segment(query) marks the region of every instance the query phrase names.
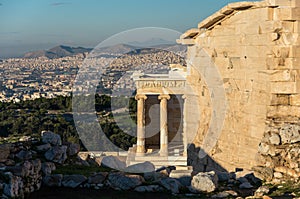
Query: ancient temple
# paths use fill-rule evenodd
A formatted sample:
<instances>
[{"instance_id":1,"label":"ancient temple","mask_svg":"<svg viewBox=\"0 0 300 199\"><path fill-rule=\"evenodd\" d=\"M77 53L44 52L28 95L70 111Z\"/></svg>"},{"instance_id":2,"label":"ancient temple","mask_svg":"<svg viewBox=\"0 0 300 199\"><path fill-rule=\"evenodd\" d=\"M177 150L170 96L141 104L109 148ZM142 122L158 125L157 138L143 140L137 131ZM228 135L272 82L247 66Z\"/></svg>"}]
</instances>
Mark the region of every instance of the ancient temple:
<instances>
[{"instance_id":1,"label":"ancient temple","mask_svg":"<svg viewBox=\"0 0 300 199\"><path fill-rule=\"evenodd\" d=\"M178 43L188 45L187 68L182 70L182 74L178 76L169 74L165 76L159 76L142 74L135 79L137 86L138 115L137 144L135 149L137 153L132 161L146 160L148 154L155 150L159 151L157 157L166 159L166 157L181 157L183 161L179 164L189 164L199 171L217 169L223 169L229 171L239 168L250 169L254 166L260 165L265 166L272 163L264 162L259 162L258 154L272 157L276 156L276 151L285 147L283 140L285 133L281 132L288 126L293 126L286 132L295 137L299 136L300 113L300 0L266 0L258 2L242 2L229 4L203 21L199 23L197 27L187 31L178 39ZM158 129L159 133L155 136L147 137L147 133L152 130L146 128L147 120L146 116L152 104L159 104L159 110L156 117L158 126L152 129ZM178 114L175 104L183 104ZM279 142L270 142L274 137L279 138Z\"/></svg>"},{"instance_id":2,"label":"ancient temple","mask_svg":"<svg viewBox=\"0 0 300 199\"><path fill-rule=\"evenodd\" d=\"M137 101L137 145L129 150L134 150L134 157L129 160L128 164L131 164L144 161L151 161L157 166L175 165L182 166L187 166L187 144L185 124L185 116L183 110L185 105L184 100L185 100L186 76L186 67L179 65L171 65L172 68L168 74L152 74L134 73L133 76L137 89L136 99Z\"/></svg>"}]
</instances>

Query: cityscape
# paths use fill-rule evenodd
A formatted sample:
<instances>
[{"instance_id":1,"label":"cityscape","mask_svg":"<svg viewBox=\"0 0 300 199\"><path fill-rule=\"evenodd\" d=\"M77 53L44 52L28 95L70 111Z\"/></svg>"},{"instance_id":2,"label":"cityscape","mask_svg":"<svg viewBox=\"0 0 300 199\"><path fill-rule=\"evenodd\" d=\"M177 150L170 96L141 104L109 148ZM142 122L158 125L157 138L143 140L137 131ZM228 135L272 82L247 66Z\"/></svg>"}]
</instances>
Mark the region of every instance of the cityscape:
<instances>
[{"instance_id":1,"label":"cityscape","mask_svg":"<svg viewBox=\"0 0 300 199\"><path fill-rule=\"evenodd\" d=\"M0 84L1 88L0 97L0 102L19 102L22 100L32 100L40 98L53 98L57 96L70 96L72 92L72 87L78 71L84 60L88 55L88 49L86 49L87 52L59 58L49 58L44 56L35 58L12 58L0 60L0 75L1 79ZM145 50L141 53L124 55L120 56L118 54L112 53L108 55L110 57L114 57L113 61L110 61L107 57L107 53L106 53L92 61L96 63L98 70L106 68L99 80L108 95L111 89L121 89L125 88L134 89L133 82L128 78L128 82L116 85L116 82L126 73L135 72L139 66L140 68L148 73L166 73L169 69L169 64L185 64L184 59L184 48L182 48L183 51L175 52L164 50L158 50L158 52L152 52L154 49ZM84 87L84 82L81 83Z\"/></svg>"}]
</instances>

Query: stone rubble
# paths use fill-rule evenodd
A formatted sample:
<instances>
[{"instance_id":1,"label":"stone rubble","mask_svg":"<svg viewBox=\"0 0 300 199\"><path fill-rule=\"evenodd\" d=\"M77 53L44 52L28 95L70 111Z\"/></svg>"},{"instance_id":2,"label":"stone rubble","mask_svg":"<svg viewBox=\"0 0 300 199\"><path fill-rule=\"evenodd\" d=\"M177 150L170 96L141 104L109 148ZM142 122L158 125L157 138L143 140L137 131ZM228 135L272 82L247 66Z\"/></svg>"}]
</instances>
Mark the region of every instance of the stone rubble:
<instances>
[{"instance_id":1,"label":"stone rubble","mask_svg":"<svg viewBox=\"0 0 300 199\"><path fill-rule=\"evenodd\" d=\"M299 161L300 157L300 123L296 123L276 122L276 119L274 118L273 122L269 122L271 127L267 129L265 134L261 141L257 157L258 166L252 168L258 177L267 181L272 181L278 182L283 181L287 179L292 179L297 180L300 176L300 165Z\"/></svg>"},{"instance_id":2,"label":"stone rubble","mask_svg":"<svg viewBox=\"0 0 300 199\"><path fill-rule=\"evenodd\" d=\"M203 173L199 173L192 178L191 185L191 190L194 192L207 192L209 193L215 191L218 187L218 178L217 174L213 171L209 172Z\"/></svg>"},{"instance_id":3,"label":"stone rubble","mask_svg":"<svg viewBox=\"0 0 300 199\"><path fill-rule=\"evenodd\" d=\"M2 158L0 162L0 193L5 198L24 198L29 194L40 189L41 186L56 187L104 189L110 189L126 191L147 192L168 192L174 194L195 195L200 194L208 194L208 196L213 198L236 197L243 194L243 189L253 191L260 186L260 181L254 175L247 172L237 172L233 173L219 172L203 172L195 173L190 170L176 170L176 166L162 167L156 170L153 164L149 162L140 163L126 167L125 163L116 157L110 156L103 157L100 161L92 161L91 157L86 157L81 154L79 158L74 158L76 154L70 152L69 146L72 146L71 152L79 151L75 145L70 144L56 145L60 139L57 135L49 132L44 135L48 138L43 140L53 140L46 145L36 140L35 145L29 142L23 142L6 145L0 145L0 150L3 151ZM123 168L120 170L113 169L109 172L98 172L94 173L89 176L85 176L78 174L61 174L53 173L57 167L67 162L70 157L75 164L88 166L92 164L97 164L101 166L110 164L114 167ZM63 153L51 153L57 151L63 148ZM49 158L48 153L57 154ZM49 134L56 139L49 139ZM257 191L257 196L261 192L267 191ZM29 151L31 155L29 159L28 154ZM46 157L46 159L38 157Z\"/></svg>"}]
</instances>

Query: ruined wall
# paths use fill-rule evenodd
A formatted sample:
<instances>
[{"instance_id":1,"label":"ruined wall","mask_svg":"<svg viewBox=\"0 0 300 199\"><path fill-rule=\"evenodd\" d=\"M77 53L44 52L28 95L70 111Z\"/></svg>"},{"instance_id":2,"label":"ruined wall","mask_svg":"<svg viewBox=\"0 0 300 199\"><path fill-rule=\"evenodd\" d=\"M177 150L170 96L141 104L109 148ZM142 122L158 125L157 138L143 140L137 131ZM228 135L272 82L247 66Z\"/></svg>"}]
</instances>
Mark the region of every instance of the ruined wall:
<instances>
[{"instance_id":1,"label":"ruined wall","mask_svg":"<svg viewBox=\"0 0 300 199\"><path fill-rule=\"evenodd\" d=\"M256 155L265 133L270 132L270 128L279 129L289 124L299 125L300 109L300 80L299 76L300 62L299 30L300 26L300 1L294 0L271 0L261 2L241 3L230 4L198 25L198 29L193 29L182 35L180 42L184 44L189 44L188 51L188 63L191 71L188 81L194 89L198 101L200 117L198 119L200 124L197 135L193 142L196 148L202 146L203 139L208 133L208 127L211 121L209 119L213 113L212 108L212 100L218 101L218 95L209 91L205 74L200 74L212 67L217 67L226 94L227 104L227 111L222 130L214 149L208 152L211 158L222 167L228 170L232 170L238 167L251 169L251 167L257 165ZM213 163L209 163L205 160L194 161L190 160L194 167L198 165L200 170L204 168L199 164L207 164L205 168L213 167ZM194 108L187 111L195 112Z\"/></svg>"}]
</instances>

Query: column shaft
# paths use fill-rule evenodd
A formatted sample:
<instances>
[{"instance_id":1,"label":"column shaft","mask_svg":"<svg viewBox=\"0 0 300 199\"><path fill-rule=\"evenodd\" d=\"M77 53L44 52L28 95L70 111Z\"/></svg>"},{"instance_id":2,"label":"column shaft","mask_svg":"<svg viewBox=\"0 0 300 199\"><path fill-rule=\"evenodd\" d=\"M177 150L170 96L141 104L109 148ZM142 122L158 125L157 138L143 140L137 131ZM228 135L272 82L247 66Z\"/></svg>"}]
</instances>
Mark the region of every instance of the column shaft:
<instances>
[{"instance_id":1,"label":"column shaft","mask_svg":"<svg viewBox=\"0 0 300 199\"><path fill-rule=\"evenodd\" d=\"M183 106L183 133L182 131L183 143L184 147L183 156L187 157L187 150L188 146L187 139L187 120L188 116L187 107L187 99L186 95L183 95L182 97L184 101Z\"/></svg>"},{"instance_id":2,"label":"column shaft","mask_svg":"<svg viewBox=\"0 0 300 199\"><path fill-rule=\"evenodd\" d=\"M167 100L171 99L169 95L160 95L159 98L161 100L160 103L160 155L163 156L168 156L168 127L167 106Z\"/></svg>"},{"instance_id":3,"label":"column shaft","mask_svg":"<svg viewBox=\"0 0 300 199\"><path fill-rule=\"evenodd\" d=\"M145 151L145 100L148 98L144 95L138 95L136 96L137 104L137 151L137 155L144 155Z\"/></svg>"}]
</instances>

